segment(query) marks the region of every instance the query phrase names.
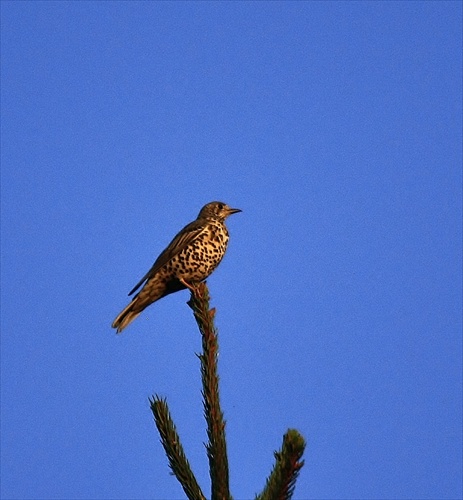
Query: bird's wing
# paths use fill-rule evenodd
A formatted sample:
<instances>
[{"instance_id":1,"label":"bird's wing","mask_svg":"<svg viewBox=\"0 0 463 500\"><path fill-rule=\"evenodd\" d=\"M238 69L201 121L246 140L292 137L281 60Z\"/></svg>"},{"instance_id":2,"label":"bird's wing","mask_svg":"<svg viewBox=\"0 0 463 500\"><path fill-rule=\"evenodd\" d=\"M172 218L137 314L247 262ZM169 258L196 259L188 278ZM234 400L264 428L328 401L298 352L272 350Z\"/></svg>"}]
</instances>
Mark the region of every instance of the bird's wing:
<instances>
[{"instance_id":1,"label":"bird's wing","mask_svg":"<svg viewBox=\"0 0 463 500\"><path fill-rule=\"evenodd\" d=\"M144 282L148 280L157 273L159 269L163 266L177 254L199 237L202 232L206 230L206 227L202 221L196 221L198 220L192 222L179 232L167 247L159 256L149 271L145 275L129 293L128 295L132 295Z\"/></svg>"}]
</instances>

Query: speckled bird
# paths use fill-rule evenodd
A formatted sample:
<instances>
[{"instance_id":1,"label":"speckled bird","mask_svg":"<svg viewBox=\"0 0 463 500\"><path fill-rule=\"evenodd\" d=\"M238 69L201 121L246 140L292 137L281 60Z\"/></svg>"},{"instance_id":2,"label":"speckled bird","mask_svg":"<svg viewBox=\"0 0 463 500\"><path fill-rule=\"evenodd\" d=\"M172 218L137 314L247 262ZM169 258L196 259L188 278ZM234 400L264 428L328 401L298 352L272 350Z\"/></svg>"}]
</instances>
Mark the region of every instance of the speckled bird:
<instances>
[{"instance_id":1,"label":"speckled bird","mask_svg":"<svg viewBox=\"0 0 463 500\"><path fill-rule=\"evenodd\" d=\"M143 285L141 289L115 319L111 326L119 333L131 323L149 305L170 294L191 287L194 283L203 281L212 273L221 261L224 255L228 244L229 236L225 223L227 217L242 210L233 208L222 202L214 201L204 206L196 219L181 230L167 247L159 256L149 271L129 293L129 297Z\"/></svg>"}]
</instances>

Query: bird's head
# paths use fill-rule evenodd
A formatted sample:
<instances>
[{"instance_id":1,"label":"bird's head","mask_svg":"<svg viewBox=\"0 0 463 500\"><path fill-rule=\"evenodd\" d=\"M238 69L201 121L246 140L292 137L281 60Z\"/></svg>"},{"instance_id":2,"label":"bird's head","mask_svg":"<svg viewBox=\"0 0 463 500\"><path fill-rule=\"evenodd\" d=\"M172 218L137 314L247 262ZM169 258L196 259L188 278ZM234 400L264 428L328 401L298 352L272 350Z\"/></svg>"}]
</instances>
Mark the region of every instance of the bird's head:
<instances>
[{"instance_id":1,"label":"bird's head","mask_svg":"<svg viewBox=\"0 0 463 500\"><path fill-rule=\"evenodd\" d=\"M210 218L222 220L225 220L228 216L242 211L240 209L232 208L223 202L215 201L207 204L202 208L198 216L198 219L205 218Z\"/></svg>"}]
</instances>

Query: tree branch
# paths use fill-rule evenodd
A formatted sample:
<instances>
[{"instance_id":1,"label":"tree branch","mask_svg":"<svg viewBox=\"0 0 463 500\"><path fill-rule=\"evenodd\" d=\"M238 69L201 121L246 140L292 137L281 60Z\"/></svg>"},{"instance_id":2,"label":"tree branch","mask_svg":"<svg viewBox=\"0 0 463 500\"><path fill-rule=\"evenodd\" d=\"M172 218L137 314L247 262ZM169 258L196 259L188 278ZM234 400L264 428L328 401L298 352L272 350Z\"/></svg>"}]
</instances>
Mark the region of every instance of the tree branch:
<instances>
[{"instance_id":1,"label":"tree branch","mask_svg":"<svg viewBox=\"0 0 463 500\"><path fill-rule=\"evenodd\" d=\"M186 457L174 424L170 415L166 400L156 395L150 400L150 406L161 438L161 442L164 448L169 461L170 468L180 483L185 493L189 500L205 500L205 497L200 488L194 476L189 463Z\"/></svg>"},{"instance_id":2,"label":"tree branch","mask_svg":"<svg viewBox=\"0 0 463 500\"><path fill-rule=\"evenodd\" d=\"M271 474L268 478L264 490L260 495L256 496L256 500L290 500L293 494L296 480L300 470L304 464L304 461L300 461L305 448L305 441L298 431L293 429L289 429L283 438L282 450L274 453L276 462Z\"/></svg>"},{"instance_id":3,"label":"tree branch","mask_svg":"<svg viewBox=\"0 0 463 500\"><path fill-rule=\"evenodd\" d=\"M207 425L208 442L206 448L210 466L211 488L211 500L227 500L231 499L229 487L229 471L225 435L225 423L219 400L219 379L217 371L217 356L218 352L217 333L213 321L215 309L209 310L209 293L206 283L200 283L191 288L191 297L188 303L193 312L202 336L203 353L199 355L203 388L202 392L203 398L204 413Z\"/></svg>"}]
</instances>

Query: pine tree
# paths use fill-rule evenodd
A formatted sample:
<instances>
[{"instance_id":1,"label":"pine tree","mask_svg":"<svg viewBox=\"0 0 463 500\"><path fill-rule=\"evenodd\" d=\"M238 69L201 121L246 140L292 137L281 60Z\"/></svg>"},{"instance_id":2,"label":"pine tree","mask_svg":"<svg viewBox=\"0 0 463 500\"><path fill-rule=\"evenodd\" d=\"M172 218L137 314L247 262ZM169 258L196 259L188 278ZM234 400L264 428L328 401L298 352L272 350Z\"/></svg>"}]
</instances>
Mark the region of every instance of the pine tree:
<instances>
[{"instance_id":1,"label":"pine tree","mask_svg":"<svg viewBox=\"0 0 463 500\"><path fill-rule=\"evenodd\" d=\"M209 304L210 300L207 286L204 282L192 287L190 300L188 304L192 309L202 337L202 352L199 356L201 366L203 405L207 428L208 441L206 448L209 464L211 483L211 500L232 500L229 485L229 471L225 435L225 421L220 405L217 363L218 346L217 331L214 325L215 309L210 309ZM150 400L150 405L171 470L180 483L189 500L202 500L206 499L193 473L186 457L165 399L155 395ZM276 461L273 469L262 492L256 496L256 500L284 500L292 497L299 472L305 462L301 460L305 447L305 440L297 430L289 429L284 436L281 450L274 453Z\"/></svg>"}]
</instances>

